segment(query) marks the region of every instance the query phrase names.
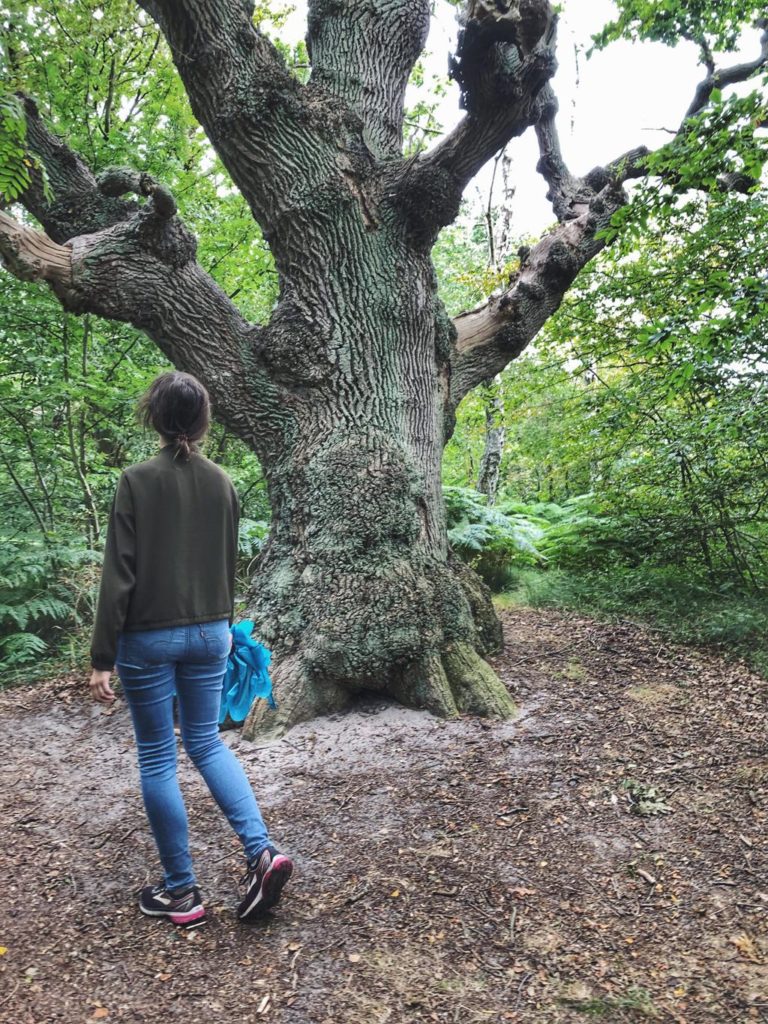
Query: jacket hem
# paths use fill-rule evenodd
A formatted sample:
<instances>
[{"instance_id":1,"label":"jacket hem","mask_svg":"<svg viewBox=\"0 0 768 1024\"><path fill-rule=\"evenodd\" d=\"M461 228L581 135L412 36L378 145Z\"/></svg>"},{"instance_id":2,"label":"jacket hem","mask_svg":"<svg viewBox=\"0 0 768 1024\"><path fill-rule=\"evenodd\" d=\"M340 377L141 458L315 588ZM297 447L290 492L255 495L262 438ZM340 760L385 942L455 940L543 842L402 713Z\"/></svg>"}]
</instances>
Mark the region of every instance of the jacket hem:
<instances>
[{"instance_id":1,"label":"jacket hem","mask_svg":"<svg viewBox=\"0 0 768 1024\"><path fill-rule=\"evenodd\" d=\"M200 624L225 619L231 624L233 618L231 610L199 616L199 615L188 617L176 617L165 620L153 620L142 623L125 623L121 631L126 633L165 628L180 625Z\"/></svg>"}]
</instances>

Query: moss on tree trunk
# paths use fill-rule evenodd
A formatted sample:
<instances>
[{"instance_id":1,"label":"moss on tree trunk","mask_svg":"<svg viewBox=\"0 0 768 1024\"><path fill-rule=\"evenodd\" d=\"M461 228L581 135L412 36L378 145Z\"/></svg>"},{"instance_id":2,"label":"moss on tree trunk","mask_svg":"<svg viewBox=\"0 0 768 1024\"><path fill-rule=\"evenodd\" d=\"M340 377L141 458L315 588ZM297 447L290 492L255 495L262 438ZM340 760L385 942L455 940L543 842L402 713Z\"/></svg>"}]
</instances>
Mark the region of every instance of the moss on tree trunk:
<instances>
[{"instance_id":1,"label":"moss on tree trunk","mask_svg":"<svg viewBox=\"0 0 768 1024\"><path fill-rule=\"evenodd\" d=\"M345 706L355 694L365 691L387 694L408 705L451 716L464 711L503 717L513 714L513 704L481 655L499 647L501 631L487 591L472 571L451 556L447 542L441 483L441 462L446 433L446 340L452 328L437 294L430 257L411 247L398 225L370 232L356 210L341 205L333 222L351 259L305 273L303 302L313 310L314 383L310 402L297 401L292 437L274 461L262 453L274 516L271 535L255 572L248 602L258 634L276 653L275 683L279 712L257 709L247 722L245 735L278 731L303 718Z\"/></svg>"}]
</instances>

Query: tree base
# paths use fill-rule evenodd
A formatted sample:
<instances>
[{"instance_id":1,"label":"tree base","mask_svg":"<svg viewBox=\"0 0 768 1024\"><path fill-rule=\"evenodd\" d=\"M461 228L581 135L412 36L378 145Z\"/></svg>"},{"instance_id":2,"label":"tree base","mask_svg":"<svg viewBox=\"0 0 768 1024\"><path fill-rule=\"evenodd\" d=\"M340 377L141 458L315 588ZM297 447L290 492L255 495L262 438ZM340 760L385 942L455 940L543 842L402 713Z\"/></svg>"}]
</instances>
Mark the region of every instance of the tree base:
<instances>
[{"instance_id":1,"label":"tree base","mask_svg":"<svg viewBox=\"0 0 768 1024\"><path fill-rule=\"evenodd\" d=\"M516 707L500 679L469 643L455 643L445 650L442 655L433 655L407 671L399 682L390 688L389 693L401 703L410 707L422 708L440 717L449 718L465 713L498 719L507 719L515 715Z\"/></svg>"},{"instance_id":2,"label":"tree base","mask_svg":"<svg viewBox=\"0 0 768 1024\"><path fill-rule=\"evenodd\" d=\"M278 706L276 710L271 710L265 701L258 701L252 708L243 725L242 734L243 738L251 741L260 740L268 742L278 739L297 723L319 716L331 714L349 707L352 701L352 693L329 682L318 683L311 681L298 665L298 659L294 656L281 660L273 674L273 686Z\"/></svg>"},{"instance_id":3,"label":"tree base","mask_svg":"<svg viewBox=\"0 0 768 1024\"><path fill-rule=\"evenodd\" d=\"M425 710L441 718L455 718L464 713L500 720L508 719L516 715L516 706L500 679L469 643L458 643L452 645L441 654L428 656L420 663L409 667L397 680L378 692L390 696L405 706ZM349 708L354 700L354 692L325 681L313 683L301 669L295 656L285 659L274 672L274 685L278 708L271 711L263 700L254 705L244 724L242 734L246 740L268 742L278 739L293 726L303 721Z\"/></svg>"}]
</instances>

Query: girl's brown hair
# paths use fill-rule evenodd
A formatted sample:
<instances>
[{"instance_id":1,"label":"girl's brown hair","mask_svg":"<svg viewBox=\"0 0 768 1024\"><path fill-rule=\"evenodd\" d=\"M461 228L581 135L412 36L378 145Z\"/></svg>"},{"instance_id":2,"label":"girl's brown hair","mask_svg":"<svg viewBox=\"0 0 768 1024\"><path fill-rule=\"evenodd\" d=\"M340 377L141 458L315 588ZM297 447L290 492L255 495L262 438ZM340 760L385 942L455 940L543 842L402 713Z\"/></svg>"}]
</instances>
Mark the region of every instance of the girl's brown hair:
<instances>
[{"instance_id":1,"label":"girl's brown hair","mask_svg":"<svg viewBox=\"0 0 768 1024\"><path fill-rule=\"evenodd\" d=\"M181 371L171 371L158 375L139 401L137 411L138 419L146 426L152 428L172 445L174 459L180 454L187 461L191 453L200 451L198 443L205 435L210 425L210 400L206 388L192 375Z\"/></svg>"}]
</instances>

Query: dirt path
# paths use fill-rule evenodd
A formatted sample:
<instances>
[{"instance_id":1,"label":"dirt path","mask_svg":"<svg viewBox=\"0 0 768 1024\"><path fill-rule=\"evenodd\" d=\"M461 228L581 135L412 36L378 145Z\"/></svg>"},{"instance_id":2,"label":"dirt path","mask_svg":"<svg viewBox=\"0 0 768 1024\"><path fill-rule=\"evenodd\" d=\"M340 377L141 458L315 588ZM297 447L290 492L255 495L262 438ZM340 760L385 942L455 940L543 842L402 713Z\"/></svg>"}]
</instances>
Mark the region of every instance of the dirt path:
<instances>
[{"instance_id":1,"label":"dirt path","mask_svg":"<svg viewBox=\"0 0 768 1024\"><path fill-rule=\"evenodd\" d=\"M2 744L0 890L0 1020L21 1024L99 1020L138 1022L196 1020L334 1024L625 1021L768 1022L768 752L768 685L747 670L695 652L671 648L638 627L599 624L573 615L518 610L505 613L508 644L496 664L521 706L516 722L493 726L471 719L450 723L381 704L301 727L270 749L253 748L226 734L246 763L276 840L296 857L298 872L277 912L263 926L241 927L234 918L239 863L229 830L187 761L182 761L197 867L211 912L208 927L188 934L138 915L133 891L156 878L156 860L141 811L128 715L122 701L110 715L84 701L81 679L0 694Z\"/></svg>"}]
</instances>

